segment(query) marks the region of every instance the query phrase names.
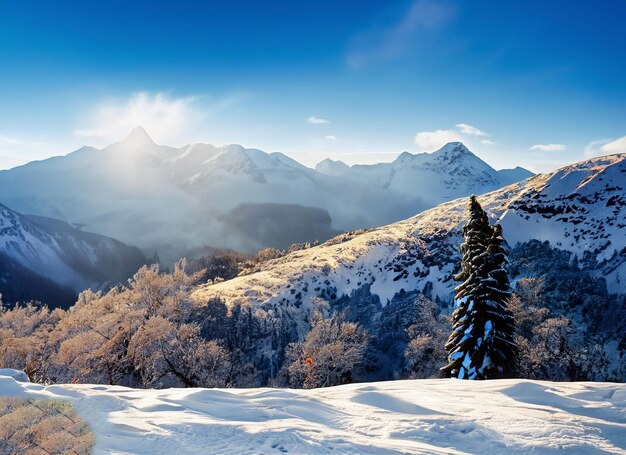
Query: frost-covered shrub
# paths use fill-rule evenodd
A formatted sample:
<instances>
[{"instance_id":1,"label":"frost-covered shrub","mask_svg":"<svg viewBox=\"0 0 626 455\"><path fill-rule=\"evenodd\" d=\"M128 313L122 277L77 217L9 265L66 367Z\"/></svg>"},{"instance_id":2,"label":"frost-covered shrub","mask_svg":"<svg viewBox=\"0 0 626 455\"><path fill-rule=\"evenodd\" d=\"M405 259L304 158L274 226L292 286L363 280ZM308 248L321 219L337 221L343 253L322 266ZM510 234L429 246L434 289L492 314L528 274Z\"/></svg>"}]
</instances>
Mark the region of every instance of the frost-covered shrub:
<instances>
[{"instance_id":1,"label":"frost-covered shrub","mask_svg":"<svg viewBox=\"0 0 626 455\"><path fill-rule=\"evenodd\" d=\"M312 316L312 328L303 342L289 345L286 355L284 375L289 386L309 388L326 387L348 383L352 381L353 371L363 361L368 342L368 334L355 323L351 322L343 322L340 315L336 313L326 318L321 311L315 311Z\"/></svg>"},{"instance_id":2,"label":"frost-covered shrub","mask_svg":"<svg viewBox=\"0 0 626 455\"><path fill-rule=\"evenodd\" d=\"M65 454L86 455L92 453L94 438L89 428L73 411L72 406L68 403L58 401L0 397L0 453L21 455L34 454Z\"/></svg>"},{"instance_id":3,"label":"frost-covered shrub","mask_svg":"<svg viewBox=\"0 0 626 455\"><path fill-rule=\"evenodd\" d=\"M185 264L181 261L172 273L164 274L155 266L141 268L126 287L118 287L103 295L89 291L82 292L75 306L66 311L61 310L49 311L31 304L0 312L0 363L5 367L24 370L32 380L44 382L81 382L115 384L150 387L179 386L224 386L229 385L232 371L229 351L222 346L223 341L202 330L202 323L219 324L214 318L228 318L218 303L211 303L208 322L198 318L208 306L190 300L191 289L198 280L199 274L188 275L185 271Z\"/></svg>"},{"instance_id":4,"label":"frost-covered shrub","mask_svg":"<svg viewBox=\"0 0 626 455\"><path fill-rule=\"evenodd\" d=\"M412 379L438 377L440 368L445 364L447 354L444 348L449 330L449 319L441 315L437 317L434 303L420 294L415 301L416 314L415 322L406 329L409 341L404 354L405 364L404 375Z\"/></svg>"},{"instance_id":5,"label":"frost-covered shrub","mask_svg":"<svg viewBox=\"0 0 626 455\"><path fill-rule=\"evenodd\" d=\"M140 327L136 334L131 338L128 348L128 356L136 371L140 373L143 387L172 387L176 386L197 387L226 387L230 368L230 362L228 352L221 347L217 342L204 340L199 337L199 327L194 325L186 324L177 325L159 315L150 319Z\"/></svg>"},{"instance_id":6,"label":"frost-covered shrub","mask_svg":"<svg viewBox=\"0 0 626 455\"><path fill-rule=\"evenodd\" d=\"M190 261L187 269L192 273L201 272L200 279L203 282L219 280L229 280L239 275L242 269L246 267L251 260L249 256L244 254L228 250L223 250L215 249L211 253L196 260Z\"/></svg>"},{"instance_id":7,"label":"frost-covered shrub","mask_svg":"<svg viewBox=\"0 0 626 455\"><path fill-rule=\"evenodd\" d=\"M510 301L510 307L513 312L517 325L516 341L519 351L517 366L518 376L531 379L558 380L623 380L626 372L624 366L624 350L619 348L619 338L614 331L598 330L596 323L585 316L584 307L572 302L573 308L567 308L568 294L576 294L576 301L589 299L589 294L584 293L585 287L580 288L581 294L577 294L578 288L572 282L569 292L560 282L560 292L551 291L547 287L550 282L556 280L551 271L542 276L518 279L515 291ZM611 302L620 296L607 296L606 299L593 299L600 310L610 308ZM602 286L591 291L591 295L603 295ZM623 320L616 319L613 323L617 325L623 324ZM619 312L613 312L611 316L619 318ZM563 272L563 264L555 269Z\"/></svg>"}]
</instances>

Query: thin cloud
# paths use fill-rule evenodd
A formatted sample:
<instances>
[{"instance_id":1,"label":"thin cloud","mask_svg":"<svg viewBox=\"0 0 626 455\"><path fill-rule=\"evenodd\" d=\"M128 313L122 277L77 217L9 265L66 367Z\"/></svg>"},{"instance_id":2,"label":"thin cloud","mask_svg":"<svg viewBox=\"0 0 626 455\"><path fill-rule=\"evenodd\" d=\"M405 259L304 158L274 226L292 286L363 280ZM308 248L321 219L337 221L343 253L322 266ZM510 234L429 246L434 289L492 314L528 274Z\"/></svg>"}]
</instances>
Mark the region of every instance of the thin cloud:
<instances>
[{"instance_id":1,"label":"thin cloud","mask_svg":"<svg viewBox=\"0 0 626 455\"><path fill-rule=\"evenodd\" d=\"M333 140L333 141L337 139L338 138L334 135L328 135L324 137L326 138L325 139L329 140Z\"/></svg>"},{"instance_id":2,"label":"thin cloud","mask_svg":"<svg viewBox=\"0 0 626 455\"><path fill-rule=\"evenodd\" d=\"M462 142L463 139L459 132L452 130L437 130L433 131L418 132L415 137L415 142L423 151L434 151L440 148L444 145L450 142Z\"/></svg>"},{"instance_id":3,"label":"thin cloud","mask_svg":"<svg viewBox=\"0 0 626 455\"><path fill-rule=\"evenodd\" d=\"M600 148L603 151L610 154L617 153L626 153L626 135L621 137L604 145Z\"/></svg>"},{"instance_id":4,"label":"thin cloud","mask_svg":"<svg viewBox=\"0 0 626 455\"><path fill-rule=\"evenodd\" d=\"M565 151L567 147L563 144L536 144L529 148L530 151L534 151L536 150L546 152L550 152Z\"/></svg>"},{"instance_id":5,"label":"thin cloud","mask_svg":"<svg viewBox=\"0 0 626 455\"><path fill-rule=\"evenodd\" d=\"M626 153L626 135L616 139L607 139L592 141L585 147L584 151L585 157L592 157L618 153Z\"/></svg>"},{"instance_id":6,"label":"thin cloud","mask_svg":"<svg viewBox=\"0 0 626 455\"><path fill-rule=\"evenodd\" d=\"M433 151L438 149L450 142L468 142L473 143L474 140L480 137L488 137L491 135L486 132L466 123L460 123L455 125L455 129L441 129L433 131L428 131L418 132L415 137L415 142L423 151ZM486 145L499 145L488 139L483 139L479 142Z\"/></svg>"},{"instance_id":7,"label":"thin cloud","mask_svg":"<svg viewBox=\"0 0 626 455\"><path fill-rule=\"evenodd\" d=\"M7 136L0 134L0 144L9 145L21 145L25 142L21 140L13 137Z\"/></svg>"},{"instance_id":8,"label":"thin cloud","mask_svg":"<svg viewBox=\"0 0 626 455\"><path fill-rule=\"evenodd\" d=\"M314 116L310 116L307 120L309 123L314 124L329 124L330 122L329 120L322 118L321 118Z\"/></svg>"},{"instance_id":9,"label":"thin cloud","mask_svg":"<svg viewBox=\"0 0 626 455\"><path fill-rule=\"evenodd\" d=\"M585 146L584 153L585 157L589 157L600 156L605 153L601 150L601 147L611 142L611 139L603 139L601 140L596 140L591 142Z\"/></svg>"},{"instance_id":10,"label":"thin cloud","mask_svg":"<svg viewBox=\"0 0 626 455\"><path fill-rule=\"evenodd\" d=\"M486 137L490 136L489 134L471 125L464 123L460 123L455 125L459 131L463 134L471 136L482 137Z\"/></svg>"},{"instance_id":11,"label":"thin cloud","mask_svg":"<svg viewBox=\"0 0 626 455\"><path fill-rule=\"evenodd\" d=\"M398 58L410 52L415 44L419 39L419 32L432 32L449 23L456 13L453 5L446 1L422 0L414 0L406 11L395 23L385 26L375 28L360 34L355 38L347 57L347 64L354 68L360 68L375 62L382 62Z\"/></svg>"},{"instance_id":12,"label":"thin cloud","mask_svg":"<svg viewBox=\"0 0 626 455\"><path fill-rule=\"evenodd\" d=\"M154 135L157 140L164 141L176 139L182 133L186 131L202 117L202 113L192 106L196 98L194 97L172 98L162 93L154 93L141 92L133 95L128 100L111 100L98 105L91 114L86 127L75 129L74 134L79 137L89 137L109 141L118 140L126 135L130 130L139 125L143 126Z\"/></svg>"}]
</instances>

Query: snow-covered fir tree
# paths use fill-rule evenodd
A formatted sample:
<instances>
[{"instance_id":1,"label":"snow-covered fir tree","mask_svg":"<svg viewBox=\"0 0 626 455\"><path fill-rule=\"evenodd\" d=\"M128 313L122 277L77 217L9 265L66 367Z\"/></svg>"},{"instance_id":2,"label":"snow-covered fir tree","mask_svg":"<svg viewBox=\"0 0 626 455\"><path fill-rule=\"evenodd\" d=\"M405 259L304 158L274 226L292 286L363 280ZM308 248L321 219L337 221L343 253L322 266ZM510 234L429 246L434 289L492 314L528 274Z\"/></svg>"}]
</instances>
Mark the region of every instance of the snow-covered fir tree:
<instances>
[{"instance_id":1,"label":"snow-covered fir tree","mask_svg":"<svg viewBox=\"0 0 626 455\"><path fill-rule=\"evenodd\" d=\"M464 229L464 242L461 247L462 262L461 271L455 278L462 282L456 289L456 308L452 315L453 321L452 332L445 347L448 353L448 364L441 369L445 375L462 379L491 379L511 376L515 356L514 331L514 321L506 302L511 294L507 269L507 252L500 225L490 226L486 213L473 195L469 204L470 218Z\"/></svg>"}]
</instances>

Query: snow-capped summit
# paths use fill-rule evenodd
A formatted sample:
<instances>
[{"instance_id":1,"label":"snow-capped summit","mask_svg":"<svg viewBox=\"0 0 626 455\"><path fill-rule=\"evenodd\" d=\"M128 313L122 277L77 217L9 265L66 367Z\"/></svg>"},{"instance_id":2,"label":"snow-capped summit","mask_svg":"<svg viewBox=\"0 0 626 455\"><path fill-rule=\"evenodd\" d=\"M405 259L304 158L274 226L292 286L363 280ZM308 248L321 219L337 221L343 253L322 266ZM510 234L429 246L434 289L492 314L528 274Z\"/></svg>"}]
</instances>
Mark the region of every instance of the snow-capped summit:
<instances>
[{"instance_id":1,"label":"snow-capped summit","mask_svg":"<svg viewBox=\"0 0 626 455\"><path fill-rule=\"evenodd\" d=\"M350 167L342 161L338 160L333 160L329 158L326 158L315 166L316 171L326 175L335 176L342 175L350 171Z\"/></svg>"},{"instance_id":2,"label":"snow-capped summit","mask_svg":"<svg viewBox=\"0 0 626 455\"><path fill-rule=\"evenodd\" d=\"M122 142L125 145L129 147L136 147L148 145L154 145L154 142L147 132L143 127L144 126L139 125L132 130L131 131Z\"/></svg>"},{"instance_id":3,"label":"snow-capped summit","mask_svg":"<svg viewBox=\"0 0 626 455\"><path fill-rule=\"evenodd\" d=\"M474 154L462 142L450 142L435 152L412 154L405 151L392 162L372 165L356 165L349 168L345 175L375 184L392 191L409 195L420 195L429 205L433 206L444 201L473 193L487 192L533 175L525 170L515 173L504 171L497 171ZM514 180L519 175L519 180Z\"/></svg>"},{"instance_id":4,"label":"snow-capped summit","mask_svg":"<svg viewBox=\"0 0 626 455\"><path fill-rule=\"evenodd\" d=\"M465 174L469 172L484 172L490 174L493 168L479 158L473 153L461 142L452 142L447 144L440 149L430 154L421 154L414 156L419 159L419 163L424 167L428 167L442 171L446 171L452 174L456 173Z\"/></svg>"},{"instance_id":5,"label":"snow-capped summit","mask_svg":"<svg viewBox=\"0 0 626 455\"><path fill-rule=\"evenodd\" d=\"M446 144L438 150L429 154L432 157L444 157L447 159L455 159L474 154L461 142L456 142L450 142Z\"/></svg>"}]
</instances>

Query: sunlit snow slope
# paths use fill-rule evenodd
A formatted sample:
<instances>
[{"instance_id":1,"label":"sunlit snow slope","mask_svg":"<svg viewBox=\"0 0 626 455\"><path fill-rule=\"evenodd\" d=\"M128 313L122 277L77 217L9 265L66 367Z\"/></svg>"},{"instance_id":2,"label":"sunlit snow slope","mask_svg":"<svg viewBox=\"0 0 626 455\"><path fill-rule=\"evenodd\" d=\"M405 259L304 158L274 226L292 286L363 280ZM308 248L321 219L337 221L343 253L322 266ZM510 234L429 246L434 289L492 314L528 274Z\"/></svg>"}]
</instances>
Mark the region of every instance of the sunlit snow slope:
<instances>
[{"instance_id":1,"label":"sunlit snow slope","mask_svg":"<svg viewBox=\"0 0 626 455\"><path fill-rule=\"evenodd\" d=\"M115 386L75 385L42 386L16 380L21 376L13 370L0 370L0 395L69 400L91 427L96 437L95 454L300 454L363 454L556 453L626 453L626 384L600 383L560 383L514 380L484 381L420 380L359 384L312 390L264 389L188 389L138 390Z\"/></svg>"},{"instance_id":2,"label":"sunlit snow slope","mask_svg":"<svg viewBox=\"0 0 626 455\"><path fill-rule=\"evenodd\" d=\"M220 297L230 305L239 303L268 310L309 303L313 297L321 297L331 301L351 294L365 286L385 304L402 291L427 290L431 295L449 301L456 283L452 278L452 272L459 262L458 248L462 240L462 227L466 220L467 197L443 204L404 221L382 227L341 236L318 247L296 252L267 264L262 271L217 284L201 286L194 294L199 300ZM511 246L532 240L548 241L552 247L575 254L588 270L606 280L609 292L625 293L626 285L626 153L592 159L567 166L549 174L542 174L478 197L492 220L502 223L505 238Z\"/></svg>"}]
</instances>

